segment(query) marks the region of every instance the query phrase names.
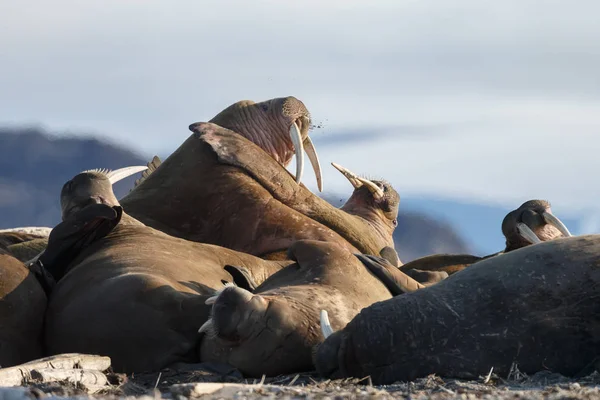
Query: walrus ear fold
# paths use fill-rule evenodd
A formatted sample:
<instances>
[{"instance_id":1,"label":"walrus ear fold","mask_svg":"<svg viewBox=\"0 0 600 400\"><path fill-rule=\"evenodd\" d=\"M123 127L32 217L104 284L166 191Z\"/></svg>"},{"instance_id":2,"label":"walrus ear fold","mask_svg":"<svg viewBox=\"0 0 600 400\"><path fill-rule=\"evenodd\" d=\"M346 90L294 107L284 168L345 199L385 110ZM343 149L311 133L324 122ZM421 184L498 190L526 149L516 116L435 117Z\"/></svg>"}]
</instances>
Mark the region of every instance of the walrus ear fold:
<instances>
[{"instance_id":1,"label":"walrus ear fold","mask_svg":"<svg viewBox=\"0 0 600 400\"><path fill-rule=\"evenodd\" d=\"M411 292L424 288L425 286L421 284L401 271L386 260L382 258L374 256L362 254L354 254L367 268L373 275L383 283L393 296Z\"/></svg>"},{"instance_id":2,"label":"walrus ear fold","mask_svg":"<svg viewBox=\"0 0 600 400\"><path fill-rule=\"evenodd\" d=\"M398 254L394 248L390 246L385 246L380 252L380 256L388 261L394 266L398 268L400 262Z\"/></svg>"},{"instance_id":3,"label":"walrus ear fold","mask_svg":"<svg viewBox=\"0 0 600 400\"><path fill-rule=\"evenodd\" d=\"M223 268L232 275L233 281L235 285L246 290L253 293L258 285L254 281L250 273L246 268L242 267L235 266L227 265Z\"/></svg>"}]
</instances>

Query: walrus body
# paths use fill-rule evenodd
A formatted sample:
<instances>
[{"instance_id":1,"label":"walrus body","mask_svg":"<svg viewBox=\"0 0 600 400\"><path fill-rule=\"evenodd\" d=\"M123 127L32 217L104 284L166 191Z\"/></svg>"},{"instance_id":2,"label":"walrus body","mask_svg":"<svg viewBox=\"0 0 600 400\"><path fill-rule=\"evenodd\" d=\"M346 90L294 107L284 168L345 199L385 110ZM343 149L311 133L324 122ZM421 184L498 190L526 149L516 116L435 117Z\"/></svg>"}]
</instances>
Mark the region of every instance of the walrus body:
<instances>
[{"instance_id":1,"label":"walrus body","mask_svg":"<svg viewBox=\"0 0 600 400\"><path fill-rule=\"evenodd\" d=\"M190 137L153 172L125 197L120 202L126 212L146 224L171 235L202 243L210 243L262 257L279 252L285 252L295 241L306 239L336 243L351 251L377 255L384 246L393 246L392 231L386 230L364 217L350 214L327 203L296 182L293 176L258 146L236 133L211 123L199 123ZM397 202L393 210L397 215Z\"/></svg>"},{"instance_id":2,"label":"walrus body","mask_svg":"<svg viewBox=\"0 0 600 400\"><path fill-rule=\"evenodd\" d=\"M16 365L42 357L42 330L46 305L46 295L33 273L28 270L23 263L14 257L0 246L0 368Z\"/></svg>"},{"instance_id":3,"label":"walrus body","mask_svg":"<svg viewBox=\"0 0 600 400\"><path fill-rule=\"evenodd\" d=\"M463 254L438 254L422 257L403 265L399 268L406 273L413 269L417 270L446 272L449 276L462 270L479 261L510 252L530 245L563 237L570 237L571 235L564 223L557 217L552 214L550 203L545 200L530 200L525 202L520 206L506 215L502 222L502 231L506 241L505 249L499 252L482 257Z\"/></svg>"},{"instance_id":4,"label":"walrus body","mask_svg":"<svg viewBox=\"0 0 600 400\"><path fill-rule=\"evenodd\" d=\"M224 268L229 265L245 269L257 284L286 264L262 260L249 255L211 245L195 243L172 237L142 224L123 213L122 220L105 236L87 244L59 277L49 303L45 333L45 343L50 354L77 352L110 356L114 370L124 372L155 371L177 362L196 362L197 327L207 320L210 309L203 302L226 282L233 282L233 278ZM53 249L50 244L45 254L52 253ZM68 218L63 224L69 224ZM59 234L59 227L54 229Z\"/></svg>"},{"instance_id":5,"label":"walrus body","mask_svg":"<svg viewBox=\"0 0 600 400\"><path fill-rule=\"evenodd\" d=\"M353 254L336 244L313 241L298 241L289 249L290 257L297 262L288 266L270 277L252 293L236 287L227 287L207 302L213 305L211 319L199 330L206 334L201 343L201 360L231 364L247 376L259 377L264 374L268 376L305 371L313 369L311 357L312 347L323 340L319 327L319 310L325 308L332 311L332 326L339 328L345 326L362 308L379 301L390 299L392 295L389 287L373 275L367 267ZM411 280L389 263L388 272L392 278L390 285L394 285L395 273Z\"/></svg>"},{"instance_id":6,"label":"walrus body","mask_svg":"<svg viewBox=\"0 0 600 400\"><path fill-rule=\"evenodd\" d=\"M514 362L525 373L548 370L566 375L576 375L599 355L600 346L600 235L588 235L554 240L530 246L479 262L433 286L375 304L361 311L343 330L336 332L317 348L315 355L315 365L322 375L334 378L371 376L374 383L381 384L410 380L434 373L442 377L475 378L488 373L492 367L497 375L506 375Z\"/></svg>"},{"instance_id":7,"label":"walrus body","mask_svg":"<svg viewBox=\"0 0 600 400\"><path fill-rule=\"evenodd\" d=\"M17 229L0 231L0 246L6 250L17 259L23 262L29 261L42 251L47 246L49 230L44 232L39 227L37 231L29 232L25 231L26 228L15 228ZM28 228L32 230L37 228Z\"/></svg>"}]
</instances>

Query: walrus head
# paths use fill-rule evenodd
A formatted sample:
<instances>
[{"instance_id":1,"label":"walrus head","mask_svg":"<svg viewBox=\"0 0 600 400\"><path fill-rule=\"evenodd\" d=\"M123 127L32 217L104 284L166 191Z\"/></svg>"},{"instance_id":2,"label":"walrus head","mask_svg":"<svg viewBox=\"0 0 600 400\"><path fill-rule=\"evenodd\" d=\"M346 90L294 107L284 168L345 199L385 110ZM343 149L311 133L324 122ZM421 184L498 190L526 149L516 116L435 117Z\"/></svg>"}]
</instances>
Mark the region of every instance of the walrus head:
<instances>
[{"instance_id":1,"label":"walrus head","mask_svg":"<svg viewBox=\"0 0 600 400\"><path fill-rule=\"evenodd\" d=\"M502 231L506 239L506 252L530 245L563 237L568 237L572 236L568 229L557 217L552 214L550 203L544 200L531 200L524 203L517 209L507 214L502 223Z\"/></svg>"},{"instance_id":2,"label":"walrus head","mask_svg":"<svg viewBox=\"0 0 600 400\"><path fill-rule=\"evenodd\" d=\"M238 101L217 114L210 122L240 134L260 147L284 167L288 166L295 154L296 162L296 182L300 182L303 173L304 163L304 151L306 151L315 173L319 192L324 188L319 160L314 146L308 134L311 123L309 111L301 101L292 96L268 100L258 103L248 100ZM192 132L199 123L190 124L189 128Z\"/></svg>"},{"instance_id":3,"label":"walrus head","mask_svg":"<svg viewBox=\"0 0 600 400\"><path fill-rule=\"evenodd\" d=\"M397 218L399 207L400 199L399 195L389 182L377 180L370 180L359 176L347 169L336 163L331 163L334 167L344 175L355 188L351 196L341 208L343 210L351 214L359 216L370 222L384 237L389 237L392 241L388 244L393 247L393 242L392 235L397 225Z\"/></svg>"},{"instance_id":4,"label":"walrus head","mask_svg":"<svg viewBox=\"0 0 600 400\"><path fill-rule=\"evenodd\" d=\"M129 176L147 169L147 166L131 166L112 171L101 169L83 171L64 184L61 193L60 198L63 222L72 214L91 204L102 204L110 206L118 206L120 205L114 194L112 186L115 183Z\"/></svg>"}]
</instances>

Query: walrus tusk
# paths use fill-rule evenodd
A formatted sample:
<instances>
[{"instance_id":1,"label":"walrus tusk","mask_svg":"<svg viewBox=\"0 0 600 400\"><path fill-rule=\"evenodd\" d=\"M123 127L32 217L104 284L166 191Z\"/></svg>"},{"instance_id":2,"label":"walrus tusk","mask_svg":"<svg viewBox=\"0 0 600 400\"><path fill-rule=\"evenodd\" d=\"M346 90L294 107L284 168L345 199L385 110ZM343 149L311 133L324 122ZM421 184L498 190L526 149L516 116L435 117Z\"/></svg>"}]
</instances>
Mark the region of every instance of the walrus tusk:
<instances>
[{"instance_id":1,"label":"walrus tusk","mask_svg":"<svg viewBox=\"0 0 600 400\"><path fill-rule=\"evenodd\" d=\"M146 170L149 166L129 166L131 167L126 167L109 172L105 175L109 178L110 183L113 184L136 173Z\"/></svg>"},{"instance_id":2,"label":"walrus tusk","mask_svg":"<svg viewBox=\"0 0 600 400\"><path fill-rule=\"evenodd\" d=\"M321 169L319 159L315 148L313 142L308 135L304 141L304 148L313 168L316 177L318 190L321 192L323 191L323 183Z\"/></svg>"},{"instance_id":3,"label":"walrus tusk","mask_svg":"<svg viewBox=\"0 0 600 400\"><path fill-rule=\"evenodd\" d=\"M321 310L320 315L320 324L322 333L326 340L331 334L333 334L334 333L329 320L327 311L325 310Z\"/></svg>"},{"instance_id":4,"label":"walrus tusk","mask_svg":"<svg viewBox=\"0 0 600 400\"><path fill-rule=\"evenodd\" d=\"M363 184L358 178L358 176L352 172L338 164L334 162L331 162L331 165L344 175L349 181L353 186L356 190L357 189L364 185Z\"/></svg>"},{"instance_id":5,"label":"walrus tusk","mask_svg":"<svg viewBox=\"0 0 600 400\"><path fill-rule=\"evenodd\" d=\"M371 181L363 178L357 178L365 185L372 194L376 200L379 200L383 198L384 193L382 189L377 185Z\"/></svg>"},{"instance_id":6,"label":"walrus tusk","mask_svg":"<svg viewBox=\"0 0 600 400\"><path fill-rule=\"evenodd\" d=\"M218 295L210 297L205 301L206 306L207 305L211 305L215 303L218 297Z\"/></svg>"},{"instance_id":7,"label":"walrus tusk","mask_svg":"<svg viewBox=\"0 0 600 400\"><path fill-rule=\"evenodd\" d=\"M358 189L363 186L366 186L373 195L376 200L380 200L384 194L382 189L378 185L367 179L360 177L354 173L338 164L332 162L331 165L339 171L348 179L355 189Z\"/></svg>"},{"instance_id":8,"label":"walrus tusk","mask_svg":"<svg viewBox=\"0 0 600 400\"><path fill-rule=\"evenodd\" d=\"M572 237L572 235L569 231L565 225L559 218L548 212L544 212L542 215L545 221L549 224L555 227L562 233L564 237Z\"/></svg>"},{"instance_id":9,"label":"walrus tusk","mask_svg":"<svg viewBox=\"0 0 600 400\"><path fill-rule=\"evenodd\" d=\"M522 223L518 223L517 225L517 229L521 237L522 237L528 241L533 244L541 243L541 241L537 236L526 224Z\"/></svg>"},{"instance_id":10,"label":"walrus tusk","mask_svg":"<svg viewBox=\"0 0 600 400\"><path fill-rule=\"evenodd\" d=\"M212 326L212 319L210 318L199 328L198 333L209 332Z\"/></svg>"},{"instance_id":11,"label":"walrus tusk","mask_svg":"<svg viewBox=\"0 0 600 400\"><path fill-rule=\"evenodd\" d=\"M301 133L295 121L290 128L289 134L293 145L295 149L296 167L296 182L300 183L303 174L304 162L304 148L301 136Z\"/></svg>"}]
</instances>

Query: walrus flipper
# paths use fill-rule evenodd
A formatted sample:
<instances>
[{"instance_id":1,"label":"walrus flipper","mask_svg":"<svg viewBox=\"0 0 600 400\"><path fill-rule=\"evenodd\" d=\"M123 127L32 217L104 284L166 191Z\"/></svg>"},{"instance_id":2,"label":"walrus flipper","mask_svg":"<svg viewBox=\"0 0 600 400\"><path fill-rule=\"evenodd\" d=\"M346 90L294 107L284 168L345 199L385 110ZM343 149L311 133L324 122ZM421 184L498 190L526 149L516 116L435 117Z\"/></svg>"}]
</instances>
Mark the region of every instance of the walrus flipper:
<instances>
[{"instance_id":1,"label":"walrus flipper","mask_svg":"<svg viewBox=\"0 0 600 400\"><path fill-rule=\"evenodd\" d=\"M383 258L370 255L360 254L356 254L354 255L384 284L393 296L395 296L417 290L426 287L401 271Z\"/></svg>"},{"instance_id":2,"label":"walrus flipper","mask_svg":"<svg viewBox=\"0 0 600 400\"><path fill-rule=\"evenodd\" d=\"M109 234L120 221L122 216L122 208L118 206L110 206L103 204L92 204L77 212L55 227L50 234L46 250L39 256L38 260L50 273L56 281L60 280L66 272L69 265L85 247Z\"/></svg>"},{"instance_id":3,"label":"walrus flipper","mask_svg":"<svg viewBox=\"0 0 600 400\"><path fill-rule=\"evenodd\" d=\"M242 267L227 265L223 268L232 275L235 285L248 291L253 292L258 286L255 282L250 273L246 268Z\"/></svg>"}]
</instances>

